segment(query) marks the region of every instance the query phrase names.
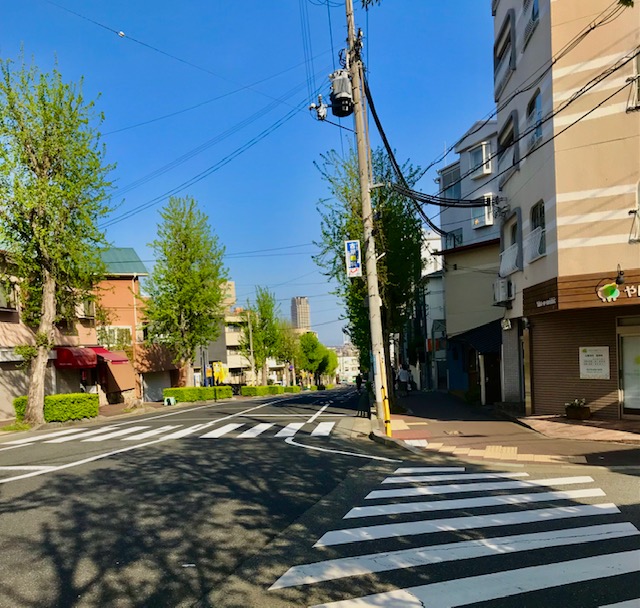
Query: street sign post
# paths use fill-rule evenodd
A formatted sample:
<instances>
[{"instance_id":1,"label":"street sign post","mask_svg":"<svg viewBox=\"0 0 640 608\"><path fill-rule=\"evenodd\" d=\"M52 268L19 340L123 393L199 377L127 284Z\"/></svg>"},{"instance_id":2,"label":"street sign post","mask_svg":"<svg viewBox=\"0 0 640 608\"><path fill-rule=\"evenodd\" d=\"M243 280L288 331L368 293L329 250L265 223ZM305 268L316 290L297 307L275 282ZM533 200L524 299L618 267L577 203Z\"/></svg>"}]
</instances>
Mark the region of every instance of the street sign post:
<instances>
[{"instance_id":1,"label":"street sign post","mask_svg":"<svg viewBox=\"0 0 640 608\"><path fill-rule=\"evenodd\" d=\"M347 274L348 278L362 277L362 270L361 249L359 240L349 240L345 242L345 258Z\"/></svg>"}]
</instances>

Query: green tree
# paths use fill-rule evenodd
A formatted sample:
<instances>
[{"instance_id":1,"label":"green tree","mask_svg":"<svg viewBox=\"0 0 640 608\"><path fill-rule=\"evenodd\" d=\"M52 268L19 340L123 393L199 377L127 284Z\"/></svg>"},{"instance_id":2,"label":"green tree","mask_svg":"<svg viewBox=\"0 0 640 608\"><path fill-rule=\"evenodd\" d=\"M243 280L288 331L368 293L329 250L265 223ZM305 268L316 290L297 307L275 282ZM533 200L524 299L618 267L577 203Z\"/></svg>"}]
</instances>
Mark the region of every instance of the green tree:
<instances>
[{"instance_id":1,"label":"green tree","mask_svg":"<svg viewBox=\"0 0 640 608\"><path fill-rule=\"evenodd\" d=\"M277 358L286 364L287 363L294 369L290 370L290 375L289 384L295 385L295 370L300 359L300 346L299 337L294 330L289 321L282 319L278 319L278 323L279 343L277 349Z\"/></svg>"},{"instance_id":2,"label":"green tree","mask_svg":"<svg viewBox=\"0 0 640 608\"><path fill-rule=\"evenodd\" d=\"M223 263L224 247L209 225L208 217L197 209L197 203L192 197L178 198L172 196L160 214L162 221L158 227L157 238L149 245L155 253L156 264L144 288L150 297L145 302L145 313L148 323L149 342L163 342L174 353L174 361L181 369L181 386L191 382L192 366L197 346L203 346L216 339L219 334L224 318L224 285L228 278L227 270Z\"/></svg>"},{"instance_id":3,"label":"green tree","mask_svg":"<svg viewBox=\"0 0 640 608\"><path fill-rule=\"evenodd\" d=\"M0 239L9 256L13 273L18 277L24 322L34 331L33 343L16 349L25 357L29 376L28 402L24 421L31 423L44 423L44 383L49 352L54 343L55 324L64 319L74 327L76 305L92 296L93 289L104 269L99 250L107 246L103 233L97 227L98 220L108 214L107 195L111 185L107 176L112 167L104 163L104 151L97 128L103 119L93 102L84 100L81 81L77 84L63 82L60 72L42 73L34 64L27 66L22 58L18 66L9 60L0 62Z\"/></svg>"}]
</instances>

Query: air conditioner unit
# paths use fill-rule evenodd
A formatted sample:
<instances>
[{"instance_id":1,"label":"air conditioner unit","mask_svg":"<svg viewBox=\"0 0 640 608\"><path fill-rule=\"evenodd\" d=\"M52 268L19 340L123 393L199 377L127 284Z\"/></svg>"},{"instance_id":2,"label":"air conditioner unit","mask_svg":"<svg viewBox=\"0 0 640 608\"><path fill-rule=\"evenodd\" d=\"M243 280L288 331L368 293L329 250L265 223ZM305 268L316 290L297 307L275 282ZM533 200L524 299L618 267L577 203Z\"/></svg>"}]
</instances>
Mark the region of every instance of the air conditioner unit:
<instances>
[{"instance_id":1,"label":"air conditioner unit","mask_svg":"<svg viewBox=\"0 0 640 608\"><path fill-rule=\"evenodd\" d=\"M493 285L493 305L500 306L506 305L514 299L514 293L513 284L510 279L500 278L495 281Z\"/></svg>"}]
</instances>

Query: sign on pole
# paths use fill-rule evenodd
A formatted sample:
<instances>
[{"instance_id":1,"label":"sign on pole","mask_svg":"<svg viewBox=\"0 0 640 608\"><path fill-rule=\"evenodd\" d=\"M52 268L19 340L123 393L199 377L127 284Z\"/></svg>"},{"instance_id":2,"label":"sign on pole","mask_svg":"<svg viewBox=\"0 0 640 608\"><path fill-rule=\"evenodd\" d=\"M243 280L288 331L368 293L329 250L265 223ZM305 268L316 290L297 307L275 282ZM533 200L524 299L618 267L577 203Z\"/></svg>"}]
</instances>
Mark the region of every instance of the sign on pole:
<instances>
[{"instance_id":1,"label":"sign on pole","mask_svg":"<svg viewBox=\"0 0 640 608\"><path fill-rule=\"evenodd\" d=\"M359 240L349 240L345 242L345 256L347 275L350 278L362 276L361 249Z\"/></svg>"}]
</instances>

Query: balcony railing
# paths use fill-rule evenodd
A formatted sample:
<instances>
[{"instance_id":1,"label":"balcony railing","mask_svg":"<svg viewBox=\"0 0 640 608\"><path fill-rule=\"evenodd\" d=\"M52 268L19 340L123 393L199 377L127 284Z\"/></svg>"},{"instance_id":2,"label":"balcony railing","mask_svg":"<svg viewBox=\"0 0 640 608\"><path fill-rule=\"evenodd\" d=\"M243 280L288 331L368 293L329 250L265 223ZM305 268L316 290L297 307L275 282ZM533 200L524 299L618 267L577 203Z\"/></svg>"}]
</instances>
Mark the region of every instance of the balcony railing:
<instances>
[{"instance_id":1,"label":"balcony railing","mask_svg":"<svg viewBox=\"0 0 640 608\"><path fill-rule=\"evenodd\" d=\"M539 142L542 137L542 111L533 111L527 118L526 130L527 132L527 150L530 151Z\"/></svg>"},{"instance_id":2,"label":"balcony railing","mask_svg":"<svg viewBox=\"0 0 640 608\"><path fill-rule=\"evenodd\" d=\"M498 159L499 187L502 187L511 176L515 170L516 166L515 159L515 146L518 144L514 142Z\"/></svg>"},{"instance_id":3,"label":"balcony railing","mask_svg":"<svg viewBox=\"0 0 640 608\"><path fill-rule=\"evenodd\" d=\"M538 227L533 230L524 240L523 244L525 259L528 264L543 256L546 255L546 246L545 229Z\"/></svg>"},{"instance_id":4,"label":"balcony railing","mask_svg":"<svg viewBox=\"0 0 640 608\"><path fill-rule=\"evenodd\" d=\"M515 52L512 45L509 50L505 52L496 67L494 74L494 90L496 101L504 89L513 71L512 64L512 54Z\"/></svg>"},{"instance_id":5,"label":"balcony railing","mask_svg":"<svg viewBox=\"0 0 640 608\"><path fill-rule=\"evenodd\" d=\"M503 251L500 255L500 268L499 273L501 277L506 277L519 270L518 263L519 245L515 243Z\"/></svg>"},{"instance_id":6,"label":"balcony railing","mask_svg":"<svg viewBox=\"0 0 640 608\"><path fill-rule=\"evenodd\" d=\"M500 0L492 0L492 15L495 16Z\"/></svg>"}]
</instances>

